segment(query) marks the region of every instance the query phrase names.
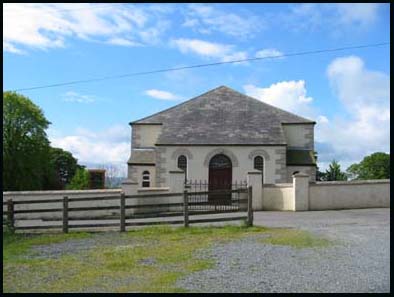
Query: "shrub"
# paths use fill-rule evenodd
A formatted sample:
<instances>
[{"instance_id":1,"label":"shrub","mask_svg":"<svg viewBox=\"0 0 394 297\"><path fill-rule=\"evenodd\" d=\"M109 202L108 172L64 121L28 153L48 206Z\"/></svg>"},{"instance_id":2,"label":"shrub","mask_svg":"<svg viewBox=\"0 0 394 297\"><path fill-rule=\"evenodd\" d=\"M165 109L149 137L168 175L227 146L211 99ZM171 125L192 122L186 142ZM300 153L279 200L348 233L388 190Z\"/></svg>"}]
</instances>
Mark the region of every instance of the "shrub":
<instances>
[{"instance_id":1,"label":"shrub","mask_svg":"<svg viewBox=\"0 0 394 297\"><path fill-rule=\"evenodd\" d=\"M75 174L71 180L69 184L66 188L70 190L80 190L89 189L89 172L85 169L77 169Z\"/></svg>"}]
</instances>

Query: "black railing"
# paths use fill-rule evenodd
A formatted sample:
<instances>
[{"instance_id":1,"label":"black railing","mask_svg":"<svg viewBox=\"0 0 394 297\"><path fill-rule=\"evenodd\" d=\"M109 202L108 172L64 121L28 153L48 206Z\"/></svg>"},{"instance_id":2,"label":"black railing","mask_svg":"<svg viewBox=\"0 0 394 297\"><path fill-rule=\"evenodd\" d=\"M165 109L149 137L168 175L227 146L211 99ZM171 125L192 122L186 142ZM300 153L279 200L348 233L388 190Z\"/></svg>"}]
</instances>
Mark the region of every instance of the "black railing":
<instances>
[{"instance_id":1,"label":"black railing","mask_svg":"<svg viewBox=\"0 0 394 297\"><path fill-rule=\"evenodd\" d=\"M199 214L204 211L211 213L234 212L246 210L247 200L247 185L246 181L236 182L231 184L225 183L220 183L213 184L206 181L190 180L186 182L185 187L188 197L188 208L191 216L195 211Z\"/></svg>"}]
</instances>

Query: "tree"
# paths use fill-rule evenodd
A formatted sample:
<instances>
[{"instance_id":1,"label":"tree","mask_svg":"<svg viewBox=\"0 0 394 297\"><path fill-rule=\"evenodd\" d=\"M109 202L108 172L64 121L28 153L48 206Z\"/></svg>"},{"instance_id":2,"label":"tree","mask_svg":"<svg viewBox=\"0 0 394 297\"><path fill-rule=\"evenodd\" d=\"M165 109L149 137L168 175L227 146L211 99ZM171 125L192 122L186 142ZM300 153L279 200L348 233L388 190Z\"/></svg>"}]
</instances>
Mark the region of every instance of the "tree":
<instances>
[{"instance_id":1,"label":"tree","mask_svg":"<svg viewBox=\"0 0 394 297\"><path fill-rule=\"evenodd\" d=\"M42 189L46 175L49 169L48 155L49 149L49 142L45 130L50 123L45 117L42 110L28 98L15 92L3 92L3 190L7 191L30 190L35 190Z\"/></svg>"},{"instance_id":2,"label":"tree","mask_svg":"<svg viewBox=\"0 0 394 297\"><path fill-rule=\"evenodd\" d=\"M83 168L82 166L78 165L77 161L70 152L64 150L60 148L55 148L51 147L49 151L50 169L51 167L48 178L48 185L47 189L64 189L70 182L72 178L75 174L78 168Z\"/></svg>"},{"instance_id":3,"label":"tree","mask_svg":"<svg viewBox=\"0 0 394 297\"><path fill-rule=\"evenodd\" d=\"M68 186L66 186L67 189L72 190L79 190L88 189L89 187L89 172L84 168L78 168L76 171L75 175L72 178Z\"/></svg>"},{"instance_id":4,"label":"tree","mask_svg":"<svg viewBox=\"0 0 394 297\"><path fill-rule=\"evenodd\" d=\"M316 164L316 181L322 181L326 180L326 178L325 173L320 171L318 165L317 166L318 161L317 163L318 158L318 154L315 150L314 152L314 156Z\"/></svg>"},{"instance_id":5,"label":"tree","mask_svg":"<svg viewBox=\"0 0 394 297\"><path fill-rule=\"evenodd\" d=\"M316 181L325 181L326 179L326 173L320 171L318 166L317 168L316 166Z\"/></svg>"},{"instance_id":6,"label":"tree","mask_svg":"<svg viewBox=\"0 0 394 297\"><path fill-rule=\"evenodd\" d=\"M346 170L350 175L356 179L360 180L373 179L390 179L390 155L382 152L377 152L365 157L360 163L353 164Z\"/></svg>"},{"instance_id":7,"label":"tree","mask_svg":"<svg viewBox=\"0 0 394 297\"><path fill-rule=\"evenodd\" d=\"M347 180L347 176L346 173L342 172L340 166L340 164L335 160L333 160L329 167L326 171L325 176L325 180L330 181L343 181Z\"/></svg>"}]
</instances>

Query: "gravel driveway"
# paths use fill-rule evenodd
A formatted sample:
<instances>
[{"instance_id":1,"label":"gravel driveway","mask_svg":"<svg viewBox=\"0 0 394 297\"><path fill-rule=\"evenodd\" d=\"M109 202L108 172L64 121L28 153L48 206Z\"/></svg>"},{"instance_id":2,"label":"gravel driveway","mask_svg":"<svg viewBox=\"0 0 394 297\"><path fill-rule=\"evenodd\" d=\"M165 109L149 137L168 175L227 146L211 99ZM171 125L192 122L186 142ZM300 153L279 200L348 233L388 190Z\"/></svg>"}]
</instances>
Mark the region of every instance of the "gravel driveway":
<instances>
[{"instance_id":1,"label":"gravel driveway","mask_svg":"<svg viewBox=\"0 0 394 297\"><path fill-rule=\"evenodd\" d=\"M266 244L261 241L267 234L261 233L228 243L216 244L209 249L199 250L197 257L212 259L216 264L214 268L193 273L177 281L176 286L193 292L390 292L390 209L360 209L358 210L291 212L254 212L254 223L261 226L294 228L306 230L316 235L329 239L334 244L327 247L296 249L292 247ZM57 258L63 255L81 253L97 246L114 246L120 247L138 244L130 237L123 237L117 232L102 232L89 238L70 240L60 243L34 247L35 253L34 257L47 258Z\"/></svg>"},{"instance_id":2,"label":"gravel driveway","mask_svg":"<svg viewBox=\"0 0 394 297\"><path fill-rule=\"evenodd\" d=\"M390 209L361 209L359 210L292 212L255 212L255 224L270 227L291 227L307 230L317 235L323 236L335 242L331 247L312 249L313 248L297 249L285 246L276 246L260 243L258 236L249 237L240 241L214 246L211 250L201 251L199 257L215 259L216 267L212 269L197 272L177 281L178 286L194 292L390 292Z\"/></svg>"}]
</instances>

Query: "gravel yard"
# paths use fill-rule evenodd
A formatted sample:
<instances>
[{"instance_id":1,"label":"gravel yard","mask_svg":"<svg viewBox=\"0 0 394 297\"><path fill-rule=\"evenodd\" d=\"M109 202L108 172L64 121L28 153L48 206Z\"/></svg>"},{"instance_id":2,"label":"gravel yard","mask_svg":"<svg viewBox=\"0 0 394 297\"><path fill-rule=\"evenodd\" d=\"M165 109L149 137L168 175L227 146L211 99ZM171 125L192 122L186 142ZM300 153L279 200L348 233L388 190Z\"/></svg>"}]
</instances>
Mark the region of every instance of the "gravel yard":
<instances>
[{"instance_id":1,"label":"gravel yard","mask_svg":"<svg viewBox=\"0 0 394 297\"><path fill-rule=\"evenodd\" d=\"M178 281L177 285L194 292L390 292L390 216L389 209L362 209L356 210L301 212L255 212L255 224L263 225L269 227L293 227L307 230L314 234L331 239L334 243L331 247L297 249L286 246L278 246L262 244L259 240L260 235L252 236L241 240L215 246L211 249L201 253L200 257L214 259L216 266L212 269L196 272Z\"/></svg>"},{"instance_id":2,"label":"gravel yard","mask_svg":"<svg viewBox=\"0 0 394 297\"><path fill-rule=\"evenodd\" d=\"M42 239L38 238L28 251L13 255L13 250L3 255L3 286L6 292L24 292L28 291L43 292L194 292L390 292L390 209L361 209L357 210L298 212L254 212L255 225L268 227L248 232L236 229L198 229L171 231L164 229L133 233L106 232L72 236L66 240ZM285 241L275 240L276 233L283 237ZM280 230L291 230L284 233Z\"/></svg>"}]
</instances>

